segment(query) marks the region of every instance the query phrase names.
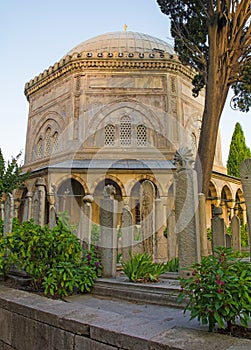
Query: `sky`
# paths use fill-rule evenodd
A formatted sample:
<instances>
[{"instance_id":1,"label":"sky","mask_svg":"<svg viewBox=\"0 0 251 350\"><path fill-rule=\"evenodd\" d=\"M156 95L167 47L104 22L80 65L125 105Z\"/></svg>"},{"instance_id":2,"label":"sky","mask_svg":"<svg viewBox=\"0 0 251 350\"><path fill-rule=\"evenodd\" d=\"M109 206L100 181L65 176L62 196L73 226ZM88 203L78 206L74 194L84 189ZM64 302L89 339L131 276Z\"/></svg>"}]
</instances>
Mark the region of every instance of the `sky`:
<instances>
[{"instance_id":1,"label":"sky","mask_svg":"<svg viewBox=\"0 0 251 350\"><path fill-rule=\"evenodd\" d=\"M161 13L156 0L97 0L93 1L83 0L0 0L0 136L0 144L5 160L9 160L21 151L24 155L27 124L29 105L24 94L25 83L58 61L72 48L83 41L104 33L123 30L124 23L128 26L127 30L149 34L173 44L170 34L168 17ZM222 140L223 161L225 165L228 155L229 147L236 122L240 123L243 129L247 146L251 148L251 112L247 113L236 112L231 109L228 100L221 119L220 128Z\"/></svg>"}]
</instances>

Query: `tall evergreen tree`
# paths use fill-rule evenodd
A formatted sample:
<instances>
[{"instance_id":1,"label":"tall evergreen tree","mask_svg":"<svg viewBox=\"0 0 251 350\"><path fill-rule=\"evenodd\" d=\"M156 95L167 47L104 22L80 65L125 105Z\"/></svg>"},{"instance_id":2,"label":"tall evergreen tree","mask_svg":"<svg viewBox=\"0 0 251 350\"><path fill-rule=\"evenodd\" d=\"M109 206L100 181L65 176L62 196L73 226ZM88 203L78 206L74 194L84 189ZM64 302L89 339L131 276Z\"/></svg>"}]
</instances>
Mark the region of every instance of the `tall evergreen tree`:
<instances>
[{"instance_id":1,"label":"tall evergreen tree","mask_svg":"<svg viewBox=\"0 0 251 350\"><path fill-rule=\"evenodd\" d=\"M21 152L14 158L6 163L3 156L1 149L0 150L0 201L4 193L12 192L13 190L17 188L29 177L29 173L21 173L21 169L18 163L18 161L21 156Z\"/></svg>"},{"instance_id":2,"label":"tall evergreen tree","mask_svg":"<svg viewBox=\"0 0 251 350\"><path fill-rule=\"evenodd\" d=\"M250 78L251 54L251 27L250 23L251 13L250 0L177 0L156 0L162 12L170 17L171 23L171 33L174 39L174 47L182 62L194 68L196 72L193 82L194 86L193 91L195 97L205 86L205 103L197 156L195 166L198 173L199 191L207 194L211 177L220 118L231 86L235 94L233 105L243 111L248 111L251 104L251 83Z\"/></svg>"},{"instance_id":3,"label":"tall evergreen tree","mask_svg":"<svg viewBox=\"0 0 251 350\"><path fill-rule=\"evenodd\" d=\"M229 153L227 163L227 170L228 174L237 177L239 177L239 167L241 163L244 159L251 158L251 153L250 149L246 146L245 140L244 133L240 124L237 122L232 136Z\"/></svg>"}]
</instances>

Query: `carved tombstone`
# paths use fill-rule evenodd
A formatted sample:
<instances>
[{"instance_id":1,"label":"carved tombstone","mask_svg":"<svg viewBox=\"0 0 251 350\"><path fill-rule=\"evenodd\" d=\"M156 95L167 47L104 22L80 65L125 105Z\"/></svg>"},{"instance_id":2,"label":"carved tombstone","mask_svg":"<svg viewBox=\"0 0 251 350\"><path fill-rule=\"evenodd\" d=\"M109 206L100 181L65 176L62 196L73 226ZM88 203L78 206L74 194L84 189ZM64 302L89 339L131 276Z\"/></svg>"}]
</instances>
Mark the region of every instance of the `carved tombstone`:
<instances>
[{"instance_id":1,"label":"carved tombstone","mask_svg":"<svg viewBox=\"0 0 251 350\"><path fill-rule=\"evenodd\" d=\"M27 192L25 199L24 208L23 216L22 221L23 222L27 221L31 219L32 203L32 194L31 192Z\"/></svg>"},{"instance_id":2,"label":"carved tombstone","mask_svg":"<svg viewBox=\"0 0 251 350\"><path fill-rule=\"evenodd\" d=\"M248 228L249 238L249 242L251 242L251 159L249 158L243 161L240 166L239 171L242 184L243 188L247 211L247 218ZM250 245L250 253L251 251L251 243Z\"/></svg>"},{"instance_id":3,"label":"carved tombstone","mask_svg":"<svg viewBox=\"0 0 251 350\"><path fill-rule=\"evenodd\" d=\"M100 244L102 260L103 270L102 275L105 277L116 277L117 247L117 225L118 205L118 201L114 199L115 192L115 188L110 185L106 185L104 191L104 198L100 204L100 224L101 240Z\"/></svg>"},{"instance_id":4,"label":"carved tombstone","mask_svg":"<svg viewBox=\"0 0 251 350\"><path fill-rule=\"evenodd\" d=\"M162 202L160 198L155 199L155 226L154 253L155 261L158 262L165 262L167 259L167 240L164 235L164 223L165 221L164 210Z\"/></svg>"},{"instance_id":5,"label":"carved tombstone","mask_svg":"<svg viewBox=\"0 0 251 350\"><path fill-rule=\"evenodd\" d=\"M14 199L12 195L13 194L8 193L6 196L5 202L4 205L4 213L5 211L4 220L4 235L11 232L12 230L12 222L14 215Z\"/></svg>"},{"instance_id":6,"label":"carved tombstone","mask_svg":"<svg viewBox=\"0 0 251 350\"><path fill-rule=\"evenodd\" d=\"M0 219L4 221L4 202L2 201L0 201Z\"/></svg>"},{"instance_id":7,"label":"carved tombstone","mask_svg":"<svg viewBox=\"0 0 251 350\"><path fill-rule=\"evenodd\" d=\"M177 169L175 175L175 207L176 227L176 231L178 239L178 252L180 268L180 275L183 277L187 277L191 275L191 271L190 266L196 262L200 262L201 255L199 226L198 205L197 174L192 168L193 159L191 151L187 148L181 148L175 153L174 160Z\"/></svg>"},{"instance_id":8,"label":"carved tombstone","mask_svg":"<svg viewBox=\"0 0 251 350\"><path fill-rule=\"evenodd\" d=\"M36 189L33 198L33 211L32 216L36 225L44 226L45 220L45 196L46 192L45 190L46 184L44 179L42 178L38 178L35 185Z\"/></svg>"},{"instance_id":9,"label":"carved tombstone","mask_svg":"<svg viewBox=\"0 0 251 350\"><path fill-rule=\"evenodd\" d=\"M86 195L83 199L83 205L81 209L79 226L78 235L80 239L84 249L90 249L91 245L91 240L92 220L92 210L93 196L89 195Z\"/></svg>"},{"instance_id":10,"label":"carved tombstone","mask_svg":"<svg viewBox=\"0 0 251 350\"><path fill-rule=\"evenodd\" d=\"M213 217L211 221L212 233L212 247L213 249L220 246L222 247L226 247L226 226L224 220L221 216L223 212L221 207L214 207L213 213Z\"/></svg>"},{"instance_id":11,"label":"carved tombstone","mask_svg":"<svg viewBox=\"0 0 251 350\"><path fill-rule=\"evenodd\" d=\"M234 215L231 220L232 238L232 246L234 251L241 251L241 239L240 224L240 220L238 216L236 215Z\"/></svg>"},{"instance_id":12,"label":"carved tombstone","mask_svg":"<svg viewBox=\"0 0 251 350\"><path fill-rule=\"evenodd\" d=\"M207 232L206 221L206 203L205 196L203 193L199 193L199 217L200 230L201 248L201 256L207 256L208 254Z\"/></svg>"},{"instance_id":13,"label":"carved tombstone","mask_svg":"<svg viewBox=\"0 0 251 350\"><path fill-rule=\"evenodd\" d=\"M132 222L133 224L133 219L132 214L129 207L125 206L122 210L121 230L122 240L122 257L123 261L127 261L130 259L129 252L133 253L133 245L134 241L133 232L133 227Z\"/></svg>"},{"instance_id":14,"label":"carved tombstone","mask_svg":"<svg viewBox=\"0 0 251 350\"><path fill-rule=\"evenodd\" d=\"M155 189L153 185L150 181L146 180L141 184L140 193L140 206L141 224L143 251L153 256L153 240L155 229L154 217L155 211L155 204L154 206L155 198Z\"/></svg>"}]
</instances>

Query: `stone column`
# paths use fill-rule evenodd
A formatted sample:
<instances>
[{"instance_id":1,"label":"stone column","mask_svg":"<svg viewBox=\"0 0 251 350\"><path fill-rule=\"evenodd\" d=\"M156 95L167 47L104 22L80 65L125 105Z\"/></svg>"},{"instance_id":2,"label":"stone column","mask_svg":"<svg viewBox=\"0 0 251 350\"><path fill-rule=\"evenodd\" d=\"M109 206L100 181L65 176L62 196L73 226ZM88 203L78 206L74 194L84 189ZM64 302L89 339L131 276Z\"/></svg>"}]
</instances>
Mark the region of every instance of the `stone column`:
<instances>
[{"instance_id":1,"label":"stone column","mask_svg":"<svg viewBox=\"0 0 251 350\"><path fill-rule=\"evenodd\" d=\"M114 199L115 192L115 188L110 185L106 185L104 191L104 199L101 200L100 206L101 244L101 251L103 270L102 275L105 277L116 277L117 250L117 225L118 205L118 201Z\"/></svg>"},{"instance_id":2,"label":"stone column","mask_svg":"<svg viewBox=\"0 0 251 350\"><path fill-rule=\"evenodd\" d=\"M175 176L175 207L176 229L178 240L178 252L180 268L180 275L183 277L190 277L192 272L190 266L196 262L200 262L201 256L199 224L198 207L198 195L197 174L193 168L192 170L193 157L191 151L187 148L182 148L175 152L174 161L177 168Z\"/></svg>"},{"instance_id":3,"label":"stone column","mask_svg":"<svg viewBox=\"0 0 251 350\"><path fill-rule=\"evenodd\" d=\"M44 226L45 220L45 196L46 192L45 189L46 185L45 180L44 178L38 178L35 185L36 189L35 193L33 197L33 215L34 221L37 225Z\"/></svg>"},{"instance_id":4,"label":"stone column","mask_svg":"<svg viewBox=\"0 0 251 350\"><path fill-rule=\"evenodd\" d=\"M87 195L83 197L83 205L81 209L80 219L79 228L78 234L84 249L88 249L89 250L91 246L91 241L92 221L92 204L94 200L93 196L89 195Z\"/></svg>"},{"instance_id":5,"label":"stone column","mask_svg":"<svg viewBox=\"0 0 251 350\"><path fill-rule=\"evenodd\" d=\"M249 237L250 253L250 261L251 259L251 159L249 158L243 161L240 166L239 171L242 184L243 188L246 205L247 220Z\"/></svg>"},{"instance_id":6,"label":"stone column","mask_svg":"<svg viewBox=\"0 0 251 350\"><path fill-rule=\"evenodd\" d=\"M206 203L205 196L203 193L199 193L199 217L200 231L201 249L201 256L206 256L208 255L207 238L206 216Z\"/></svg>"},{"instance_id":7,"label":"stone column","mask_svg":"<svg viewBox=\"0 0 251 350\"><path fill-rule=\"evenodd\" d=\"M5 202L4 205L4 211L5 215L4 216L4 227L3 234L5 235L11 232L12 232L12 223L14 216L14 199L12 194L10 193L9 192L6 196Z\"/></svg>"},{"instance_id":8,"label":"stone column","mask_svg":"<svg viewBox=\"0 0 251 350\"><path fill-rule=\"evenodd\" d=\"M148 254L153 256L154 253L153 248L153 238L155 230L154 218L155 214L154 202L155 196L155 189L153 185L150 181L146 180L141 184L140 193L140 204L141 226L142 236L143 248L144 252Z\"/></svg>"},{"instance_id":9,"label":"stone column","mask_svg":"<svg viewBox=\"0 0 251 350\"><path fill-rule=\"evenodd\" d=\"M212 247L213 249L220 246L222 247L226 247L226 226L223 218L221 217L223 212L221 207L214 207L213 213L214 215L211 221L212 233Z\"/></svg>"},{"instance_id":10,"label":"stone column","mask_svg":"<svg viewBox=\"0 0 251 350\"><path fill-rule=\"evenodd\" d=\"M234 251L238 251L241 252L241 239L240 224L240 220L238 216L236 215L235 214L232 218L231 222L232 236L232 246Z\"/></svg>"},{"instance_id":11,"label":"stone column","mask_svg":"<svg viewBox=\"0 0 251 350\"><path fill-rule=\"evenodd\" d=\"M163 207L162 202L160 198L155 199L155 242L154 246L155 250L154 253L155 261L158 262L162 262L166 261L167 257L167 240L164 236L164 218Z\"/></svg>"},{"instance_id":12,"label":"stone column","mask_svg":"<svg viewBox=\"0 0 251 350\"><path fill-rule=\"evenodd\" d=\"M129 252L131 251L132 255L133 253L133 246L134 242L133 231L133 219L132 214L129 207L128 206L124 206L122 210L121 230L122 240L122 257L123 261L127 261L130 259Z\"/></svg>"}]
</instances>

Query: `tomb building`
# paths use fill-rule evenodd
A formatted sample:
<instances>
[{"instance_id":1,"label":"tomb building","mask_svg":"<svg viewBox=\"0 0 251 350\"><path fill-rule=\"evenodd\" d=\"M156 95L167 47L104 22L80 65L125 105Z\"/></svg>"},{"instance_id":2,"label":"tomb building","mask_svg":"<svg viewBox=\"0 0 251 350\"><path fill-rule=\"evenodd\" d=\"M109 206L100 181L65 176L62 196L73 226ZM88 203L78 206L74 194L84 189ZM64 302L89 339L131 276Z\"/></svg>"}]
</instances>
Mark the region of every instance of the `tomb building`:
<instances>
[{"instance_id":1,"label":"tomb building","mask_svg":"<svg viewBox=\"0 0 251 350\"><path fill-rule=\"evenodd\" d=\"M131 31L122 31L103 34L85 41L76 46L57 62L25 84L25 92L29 105L25 159L23 170L31 170L31 175L26 184L26 188L18 192L20 199L19 216L22 221L26 201L37 191L37 181L42 178L45 184L43 188L45 200L42 218L44 224L49 223L51 208L57 213L68 212L72 224L79 224L84 197L92 196L92 223L100 225L100 206L103 199L104 186L111 185L114 189L114 197L118 202L118 226L121 225L121 215L125 206L131 211L134 228L139 226L142 219L151 210L150 225L161 237L161 231L168 227L168 221L174 209L174 174L176 170L173 160L176 150L182 147L188 147L195 154L198 142L203 111L204 97L203 92L196 99L192 95L192 81L194 73L191 68L182 64L171 46L164 41L150 35ZM221 159L220 134L218 140L210 188L206 200L207 224L210 225L213 206L222 206L225 220L230 220L236 208L245 222L245 208L240 180L227 175ZM158 219L153 211L158 207ZM157 220L161 227L155 227ZM150 242L145 240L146 245Z\"/></svg>"}]
</instances>

